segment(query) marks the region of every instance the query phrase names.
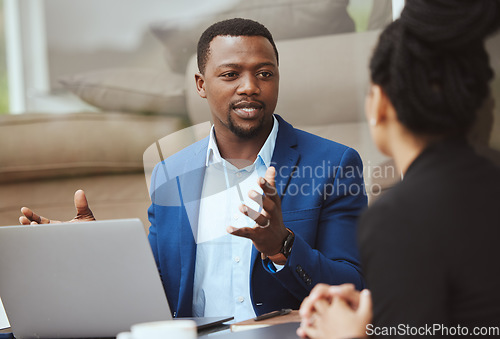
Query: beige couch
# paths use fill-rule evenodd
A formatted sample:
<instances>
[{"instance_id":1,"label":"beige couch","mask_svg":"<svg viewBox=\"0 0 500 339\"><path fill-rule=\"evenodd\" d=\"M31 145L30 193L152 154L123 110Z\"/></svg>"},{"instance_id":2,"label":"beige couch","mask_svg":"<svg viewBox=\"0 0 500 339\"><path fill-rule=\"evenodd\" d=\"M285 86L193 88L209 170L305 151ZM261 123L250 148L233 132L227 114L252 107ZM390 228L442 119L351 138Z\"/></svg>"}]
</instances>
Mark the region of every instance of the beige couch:
<instances>
[{"instance_id":1,"label":"beige couch","mask_svg":"<svg viewBox=\"0 0 500 339\"><path fill-rule=\"evenodd\" d=\"M185 126L184 119L161 116L152 116L107 112L106 114L86 112L69 114L27 114L12 116L0 116L0 143L2 147L0 151L0 226L17 224L21 206L28 206L45 216L62 220L70 220L75 214L72 196L77 189L84 189L88 197L96 217L102 219L138 217L147 225L147 208L149 204L149 197L145 183L142 156L145 149L161 137Z\"/></svg>"},{"instance_id":2,"label":"beige couch","mask_svg":"<svg viewBox=\"0 0 500 339\"><path fill-rule=\"evenodd\" d=\"M0 225L17 224L21 206L28 206L45 216L66 221L74 216L72 196L77 189L85 190L96 217L100 219L139 217L147 227L147 209L149 202L147 187L147 174L154 162L159 160L155 144L149 150L152 155L143 165L143 152L158 139L164 157L207 133L207 125L193 136L191 132L170 134L189 125L207 121L211 118L206 104L196 93L194 83L196 41L203 30L212 22L231 17L248 17L264 23L273 33L280 51L281 91L277 112L294 124L321 135L347 144L359 150L364 158L379 162L381 158L370 142L362 111L365 85L367 81L366 62L377 33L354 34L355 23L347 12L348 0L275 0L240 0L219 12L193 16L182 16L175 20L152 22L150 32L164 48L165 68L129 68L130 62L116 58L116 68L109 68L109 64L96 65L94 71L67 75L60 79L60 84L99 111L66 114L36 113L0 117ZM379 27L391 18L389 0L381 1L373 8L368 28ZM76 54L51 65L51 75L69 72L72 61L80 56ZM137 53L142 61L159 57ZM95 63L102 59L96 55L93 59ZM56 51L51 49L52 61Z\"/></svg>"},{"instance_id":3,"label":"beige couch","mask_svg":"<svg viewBox=\"0 0 500 339\"><path fill-rule=\"evenodd\" d=\"M102 111L65 114L36 113L0 116L0 225L17 224L21 206L28 206L45 216L65 220L74 217L72 195L78 189L85 189L96 217L102 219L139 217L148 227L147 210L150 202L147 187L147 173L158 159L157 154L149 159L144 169L143 153L159 139L164 157L207 134L207 126L193 134L188 129L185 133L171 134L188 126L209 121L210 115L206 102L197 95L194 82L196 68L195 55L186 60L187 67L181 74L170 69L154 70L127 70L117 69L74 76L64 79L69 89ZM277 40L280 57L280 94L276 112L297 127L350 146L358 150L363 160L368 193L372 201L378 196L379 190L388 188L400 179L394 168L372 143L364 115L364 100L369 78L367 64L378 35L378 30L361 33L347 33ZM474 138L499 148L500 118L492 125L491 118L500 116L499 106L491 102L486 107L487 117ZM500 72L500 33L487 42L494 70ZM498 102L500 90L500 76L493 81L493 93ZM492 126L493 132L491 138L485 138Z\"/></svg>"},{"instance_id":4,"label":"beige couch","mask_svg":"<svg viewBox=\"0 0 500 339\"><path fill-rule=\"evenodd\" d=\"M45 216L65 220L74 216L72 196L77 189L85 189L96 218L101 219L139 217L147 227L147 209L149 202L143 164L143 153L147 147L163 137L190 124L196 124L207 121L211 118L206 102L197 95L194 84L195 59L192 55L186 70L184 90L188 117L163 114L140 114L108 111L65 114L31 114L0 116L0 141L3 146L0 152L0 225L17 224L21 206L28 206ZM328 138L344 143L357 149L367 165L381 163L384 159L371 143L363 112L364 92L368 77L366 67L368 56L377 36L377 32L355 33L279 41L281 82L279 103L276 112L296 126ZM168 142L169 149L162 152L167 155L182 147L185 141Z\"/></svg>"},{"instance_id":5,"label":"beige couch","mask_svg":"<svg viewBox=\"0 0 500 339\"><path fill-rule=\"evenodd\" d=\"M368 193L372 202L378 192L394 184L400 177L394 168L372 143L364 115L364 100L369 81L368 60L377 38L378 30L392 19L391 0L374 0L369 15L355 6L364 3L345 0L236 0L218 12L179 16L174 20L151 22L150 30L144 33L148 48L143 44L136 50L125 55L115 52L102 55L93 50L91 55L73 50L57 54L57 45L49 49L51 84L63 73L72 73L59 80L63 87L99 111L66 114L34 113L0 117L0 225L17 224L21 206L29 206L45 216L66 220L74 216L72 197L75 190L84 188L97 219L140 217L147 228L147 208L149 201L147 190L147 174L158 157L156 147L148 148L158 139L164 157L206 134L206 128L172 135L175 130L210 120L207 104L196 94L194 82L196 41L203 30L212 22L231 17L248 17L264 23L274 35L280 54L280 94L276 112L297 127L350 146L358 150L363 160ZM500 34L487 42L493 67L500 74ZM500 150L500 111L498 103L493 112L496 117L491 138L483 140ZM151 66L160 57L157 47L162 45L164 51L165 67ZM493 93L499 103L500 79L497 75L493 83ZM367 32L355 33L355 29L365 17ZM144 168L143 153L147 148L151 155ZM93 72L78 73L83 69L93 69ZM88 20L88 26L95 25L94 20ZM61 86L51 88L58 93Z\"/></svg>"}]
</instances>

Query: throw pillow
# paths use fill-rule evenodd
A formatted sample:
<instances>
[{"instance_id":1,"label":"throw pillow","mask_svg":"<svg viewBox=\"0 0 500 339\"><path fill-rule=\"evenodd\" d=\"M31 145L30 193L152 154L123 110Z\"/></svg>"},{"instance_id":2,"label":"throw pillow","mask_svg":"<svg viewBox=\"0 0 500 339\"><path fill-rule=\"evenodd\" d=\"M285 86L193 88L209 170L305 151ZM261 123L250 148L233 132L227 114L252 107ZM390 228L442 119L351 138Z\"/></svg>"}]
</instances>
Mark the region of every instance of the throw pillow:
<instances>
[{"instance_id":1,"label":"throw pillow","mask_svg":"<svg viewBox=\"0 0 500 339\"><path fill-rule=\"evenodd\" d=\"M231 8L216 14L208 14L204 16L195 16L180 18L176 20L156 23L151 26L152 32L165 45L167 62L172 69L178 72L184 72L191 55L196 53L197 42L202 32L213 23L221 20L239 17L253 19L265 25L273 35L274 40L289 39L348 32L354 31L354 23L347 12L348 0L276 0L272 1L266 0L240 0Z\"/></svg>"},{"instance_id":2,"label":"throw pillow","mask_svg":"<svg viewBox=\"0 0 500 339\"><path fill-rule=\"evenodd\" d=\"M108 69L68 76L60 79L61 83L68 89L84 101L102 110L111 111L147 113L158 113L174 115L186 115L186 108L184 90L184 75L170 72L166 70L144 69Z\"/></svg>"}]
</instances>

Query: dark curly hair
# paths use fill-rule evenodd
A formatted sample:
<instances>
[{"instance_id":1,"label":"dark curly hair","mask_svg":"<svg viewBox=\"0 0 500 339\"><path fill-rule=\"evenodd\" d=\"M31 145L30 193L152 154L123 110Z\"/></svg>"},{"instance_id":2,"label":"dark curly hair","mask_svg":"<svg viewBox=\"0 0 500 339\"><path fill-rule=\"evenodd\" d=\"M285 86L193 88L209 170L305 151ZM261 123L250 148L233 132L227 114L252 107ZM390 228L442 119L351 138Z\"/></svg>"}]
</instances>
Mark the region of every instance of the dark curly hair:
<instances>
[{"instance_id":1,"label":"dark curly hair","mask_svg":"<svg viewBox=\"0 0 500 339\"><path fill-rule=\"evenodd\" d=\"M494 76L484 44L484 39L500 27L500 0L407 0L406 5L399 19L390 24L382 33L370 62L371 79L373 83L381 86L396 110L399 121L413 133L431 135L464 135L475 121L476 112L489 93L489 82Z\"/></svg>"},{"instance_id":2,"label":"dark curly hair","mask_svg":"<svg viewBox=\"0 0 500 339\"><path fill-rule=\"evenodd\" d=\"M271 44L275 53L278 62L278 52L272 36L268 29L263 25L253 20L240 18L235 18L233 19L223 20L212 25L203 32L198 42L197 51L198 70L203 74L205 70L205 68L210 52L210 44L213 39L218 36L261 36L267 39Z\"/></svg>"}]
</instances>

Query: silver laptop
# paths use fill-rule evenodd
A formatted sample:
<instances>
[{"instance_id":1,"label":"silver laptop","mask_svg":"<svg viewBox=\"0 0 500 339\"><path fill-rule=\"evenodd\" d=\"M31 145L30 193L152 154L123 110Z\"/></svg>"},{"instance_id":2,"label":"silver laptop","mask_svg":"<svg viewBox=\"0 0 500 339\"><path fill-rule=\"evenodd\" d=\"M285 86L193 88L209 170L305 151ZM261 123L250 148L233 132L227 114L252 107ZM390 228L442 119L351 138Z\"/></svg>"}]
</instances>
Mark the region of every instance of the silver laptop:
<instances>
[{"instance_id":1,"label":"silver laptop","mask_svg":"<svg viewBox=\"0 0 500 339\"><path fill-rule=\"evenodd\" d=\"M78 223L69 223L27 226L12 226L0 227L0 294L15 338L114 337L117 333L129 330L132 324L173 319L143 225L139 219L124 219ZM199 319L199 325L203 327L232 319L230 316L221 318Z\"/></svg>"}]
</instances>

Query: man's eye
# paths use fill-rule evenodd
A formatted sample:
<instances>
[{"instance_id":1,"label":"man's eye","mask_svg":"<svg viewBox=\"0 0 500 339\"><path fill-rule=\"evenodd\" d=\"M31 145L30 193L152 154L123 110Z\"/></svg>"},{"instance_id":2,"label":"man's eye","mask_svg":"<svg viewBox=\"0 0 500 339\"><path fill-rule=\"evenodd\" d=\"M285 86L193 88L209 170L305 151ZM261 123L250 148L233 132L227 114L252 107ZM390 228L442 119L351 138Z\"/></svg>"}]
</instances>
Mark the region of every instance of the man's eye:
<instances>
[{"instance_id":1,"label":"man's eye","mask_svg":"<svg viewBox=\"0 0 500 339\"><path fill-rule=\"evenodd\" d=\"M231 78L236 77L237 74L234 72L228 72L230 73L226 73L222 74L222 77L225 78Z\"/></svg>"},{"instance_id":2,"label":"man's eye","mask_svg":"<svg viewBox=\"0 0 500 339\"><path fill-rule=\"evenodd\" d=\"M259 77L264 78L268 78L272 76L273 74L270 72L269 72L263 71L265 72L260 72L258 75Z\"/></svg>"}]
</instances>

